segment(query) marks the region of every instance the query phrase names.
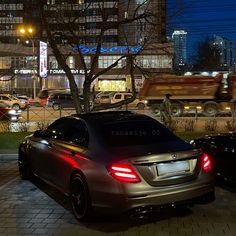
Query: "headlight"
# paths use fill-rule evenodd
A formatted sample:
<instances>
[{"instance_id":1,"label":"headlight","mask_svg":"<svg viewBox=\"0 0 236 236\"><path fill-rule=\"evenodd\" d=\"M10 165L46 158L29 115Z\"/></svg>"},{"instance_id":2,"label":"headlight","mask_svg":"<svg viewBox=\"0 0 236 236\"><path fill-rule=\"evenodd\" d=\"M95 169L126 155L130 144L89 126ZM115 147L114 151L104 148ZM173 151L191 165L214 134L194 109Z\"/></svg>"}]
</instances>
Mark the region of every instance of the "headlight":
<instances>
[{"instance_id":1,"label":"headlight","mask_svg":"<svg viewBox=\"0 0 236 236\"><path fill-rule=\"evenodd\" d=\"M16 118L18 117L13 116L15 117L11 117L11 121L12 119L13 121L18 119Z\"/></svg>"},{"instance_id":2,"label":"headlight","mask_svg":"<svg viewBox=\"0 0 236 236\"><path fill-rule=\"evenodd\" d=\"M19 115L21 112L21 110L15 110L11 109L13 110L8 111L8 114L13 115Z\"/></svg>"},{"instance_id":3,"label":"headlight","mask_svg":"<svg viewBox=\"0 0 236 236\"><path fill-rule=\"evenodd\" d=\"M17 111L15 110L11 110L7 112L9 113L8 114L12 115L16 115L17 113Z\"/></svg>"},{"instance_id":4,"label":"headlight","mask_svg":"<svg viewBox=\"0 0 236 236\"><path fill-rule=\"evenodd\" d=\"M148 100L145 100L144 103L147 104L148 102Z\"/></svg>"},{"instance_id":5,"label":"headlight","mask_svg":"<svg viewBox=\"0 0 236 236\"><path fill-rule=\"evenodd\" d=\"M193 145L195 145L194 139L193 141L192 139L189 143Z\"/></svg>"}]
</instances>

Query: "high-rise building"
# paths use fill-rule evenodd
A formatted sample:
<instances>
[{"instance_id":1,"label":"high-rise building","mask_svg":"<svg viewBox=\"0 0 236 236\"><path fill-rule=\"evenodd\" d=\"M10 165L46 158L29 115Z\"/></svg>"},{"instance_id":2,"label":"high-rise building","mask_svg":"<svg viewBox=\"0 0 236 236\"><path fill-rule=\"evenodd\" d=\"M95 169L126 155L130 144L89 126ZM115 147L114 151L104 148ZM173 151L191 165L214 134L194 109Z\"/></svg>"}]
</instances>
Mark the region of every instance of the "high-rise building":
<instances>
[{"instance_id":1,"label":"high-rise building","mask_svg":"<svg viewBox=\"0 0 236 236\"><path fill-rule=\"evenodd\" d=\"M18 30L21 24L22 25L31 25L38 30L34 32L37 34L33 36L39 39L41 31L40 14L39 9L35 2L37 1L21 0L3 0L0 4L0 43L3 44L16 44L20 42L20 35Z\"/></svg>"},{"instance_id":2,"label":"high-rise building","mask_svg":"<svg viewBox=\"0 0 236 236\"><path fill-rule=\"evenodd\" d=\"M39 40L44 41L47 39L45 30L41 20L42 12L49 23L55 40L60 44L67 56L67 62L70 68L72 69L79 86L82 87L84 76L78 55L69 49L64 50L63 45L74 44L78 44L83 45L86 52L85 61L89 65L91 60L91 56L102 29L108 25L110 30L106 30L102 40L102 45L104 52L99 58L97 70L100 70L105 68L116 61L122 54L122 46L136 47L148 41L151 46L136 57L137 62L140 66L150 70L154 73L169 71L172 69L172 46L166 40L166 0L108 0L104 1L98 0L45 0L47 5L41 6L42 1L34 0L1 0L0 5L0 70L4 71L0 80L0 90L9 90L13 87L17 90L29 94L32 88L32 74L34 70L35 58L37 56ZM127 70L123 68L127 65L125 57L118 64L111 72L104 74L97 79L97 84L96 88L99 90L127 90L131 85L127 75ZM52 87L68 87L68 82L66 77L52 52L49 47L48 54L48 74L47 79L41 81L47 81L45 86ZM138 21L127 24L119 24L124 20L133 16L146 12L153 15L152 18L156 24L155 31L146 20L139 19ZM23 38L18 29L22 25L29 26L33 26L35 33ZM141 81L144 77L140 73L136 72L137 81ZM38 80L36 85L38 91L41 85ZM8 80L12 82L1 82L1 78ZM10 79L14 76L14 80ZM107 18L104 22L104 17Z\"/></svg>"},{"instance_id":3,"label":"high-rise building","mask_svg":"<svg viewBox=\"0 0 236 236\"><path fill-rule=\"evenodd\" d=\"M177 69L177 70L182 68L185 67L187 60L187 49L186 40L187 32L183 30L175 30L172 35L172 39L174 44L174 68Z\"/></svg>"},{"instance_id":4,"label":"high-rise building","mask_svg":"<svg viewBox=\"0 0 236 236\"><path fill-rule=\"evenodd\" d=\"M219 36L215 35L214 34L212 42L213 44L213 45L219 49L220 57L220 61L222 69L229 69L233 67L234 65L234 53L235 47L234 42L224 37Z\"/></svg>"}]
</instances>

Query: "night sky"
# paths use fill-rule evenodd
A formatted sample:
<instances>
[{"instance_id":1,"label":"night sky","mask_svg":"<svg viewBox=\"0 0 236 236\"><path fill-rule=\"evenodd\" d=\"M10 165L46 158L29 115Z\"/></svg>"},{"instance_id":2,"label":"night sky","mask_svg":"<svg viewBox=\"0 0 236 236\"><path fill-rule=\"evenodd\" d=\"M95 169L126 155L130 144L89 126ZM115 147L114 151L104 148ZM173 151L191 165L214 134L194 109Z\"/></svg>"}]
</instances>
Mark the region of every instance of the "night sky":
<instances>
[{"instance_id":1,"label":"night sky","mask_svg":"<svg viewBox=\"0 0 236 236\"><path fill-rule=\"evenodd\" d=\"M211 36L215 34L229 39L236 42L236 0L167 0L168 12L168 34L171 35L174 29L182 29L188 31L187 39L188 55L189 57L193 54L196 43L203 38L207 36Z\"/></svg>"}]
</instances>

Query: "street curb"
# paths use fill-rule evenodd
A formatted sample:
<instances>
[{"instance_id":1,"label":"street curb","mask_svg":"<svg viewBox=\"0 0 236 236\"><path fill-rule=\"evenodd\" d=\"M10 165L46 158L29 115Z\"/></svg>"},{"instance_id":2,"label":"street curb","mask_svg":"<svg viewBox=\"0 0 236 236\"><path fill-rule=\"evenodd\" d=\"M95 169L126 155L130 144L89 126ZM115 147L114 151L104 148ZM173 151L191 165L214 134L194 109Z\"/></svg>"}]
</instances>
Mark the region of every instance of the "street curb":
<instances>
[{"instance_id":1,"label":"street curb","mask_svg":"<svg viewBox=\"0 0 236 236\"><path fill-rule=\"evenodd\" d=\"M17 160L18 158L18 154L0 154L0 161L5 160Z\"/></svg>"}]
</instances>

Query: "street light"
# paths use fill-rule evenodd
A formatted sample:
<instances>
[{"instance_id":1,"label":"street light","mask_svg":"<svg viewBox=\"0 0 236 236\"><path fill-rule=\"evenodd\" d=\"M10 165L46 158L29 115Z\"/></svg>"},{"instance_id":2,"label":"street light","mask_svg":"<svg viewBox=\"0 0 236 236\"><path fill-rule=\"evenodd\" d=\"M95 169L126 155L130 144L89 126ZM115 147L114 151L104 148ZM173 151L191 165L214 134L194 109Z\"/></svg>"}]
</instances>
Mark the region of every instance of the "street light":
<instances>
[{"instance_id":1,"label":"street light","mask_svg":"<svg viewBox=\"0 0 236 236\"><path fill-rule=\"evenodd\" d=\"M26 27L28 28L22 27L19 30L20 34L28 38L31 42L32 46L33 62L33 97L35 100L36 96L36 74L35 72L36 68L35 55L36 57L35 52L35 46L33 38L32 38L34 31L32 27Z\"/></svg>"}]
</instances>

